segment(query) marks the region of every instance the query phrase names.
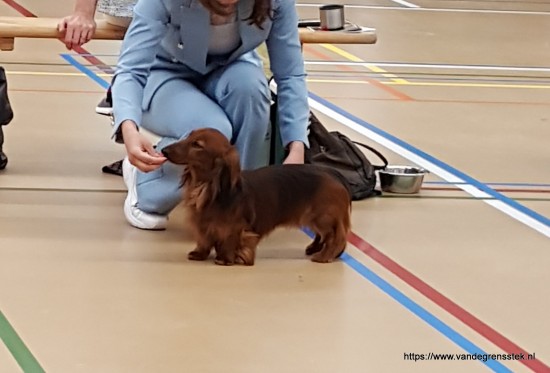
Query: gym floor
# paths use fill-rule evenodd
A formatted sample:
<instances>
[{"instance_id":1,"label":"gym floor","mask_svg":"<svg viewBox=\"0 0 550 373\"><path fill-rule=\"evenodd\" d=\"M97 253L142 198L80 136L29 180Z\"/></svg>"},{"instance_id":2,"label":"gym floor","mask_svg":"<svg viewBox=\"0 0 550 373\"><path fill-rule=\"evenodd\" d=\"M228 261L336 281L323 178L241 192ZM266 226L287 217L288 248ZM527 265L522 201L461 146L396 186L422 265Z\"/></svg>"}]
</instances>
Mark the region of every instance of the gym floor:
<instances>
[{"instance_id":1,"label":"gym floor","mask_svg":"<svg viewBox=\"0 0 550 373\"><path fill-rule=\"evenodd\" d=\"M0 339L0 372L111 373L136 372L484 372L550 372L550 286L550 66L550 3L542 0L518 1L349 0L345 8L348 21L377 29L378 41L375 45L304 45L312 107L326 126L377 148L394 164L417 165L429 169L420 193L412 195L389 194L353 203L353 230L346 253L340 261L326 265L312 263L303 255L310 238L300 230L278 230L261 243L255 267L219 267L210 262L189 262L185 255L194 247L180 206L173 213L165 232L141 231L128 226L121 211L126 192L121 177L102 173L100 167L123 157L124 149L110 140L110 122L93 111L109 82L121 42L93 41L76 51L67 51L59 40L16 39L15 51L0 53L0 63L7 71L10 98L17 117L5 128L8 168L0 173ZM0 3L0 16L60 17L71 13L73 1L5 0ZM318 3L297 3L301 18L318 18Z\"/></svg>"}]
</instances>

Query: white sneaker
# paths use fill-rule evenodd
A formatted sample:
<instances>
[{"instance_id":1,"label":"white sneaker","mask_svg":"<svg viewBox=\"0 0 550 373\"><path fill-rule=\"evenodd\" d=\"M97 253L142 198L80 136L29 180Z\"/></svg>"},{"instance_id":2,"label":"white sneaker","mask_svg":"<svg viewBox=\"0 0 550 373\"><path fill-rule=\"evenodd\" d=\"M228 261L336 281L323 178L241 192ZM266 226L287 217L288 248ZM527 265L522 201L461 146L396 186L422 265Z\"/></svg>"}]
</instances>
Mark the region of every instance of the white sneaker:
<instances>
[{"instance_id":1,"label":"white sneaker","mask_svg":"<svg viewBox=\"0 0 550 373\"><path fill-rule=\"evenodd\" d=\"M95 108L96 113L101 115L112 116L113 114L113 110L110 98L109 96L105 96L96 106L96 110Z\"/></svg>"},{"instance_id":2,"label":"white sneaker","mask_svg":"<svg viewBox=\"0 0 550 373\"><path fill-rule=\"evenodd\" d=\"M122 164L123 178L128 190L128 194L125 200L124 207L124 213L127 220L134 227L147 230L162 230L166 229L168 219L166 216L162 215L147 213L141 210L137 206L137 192L136 187L137 169L135 166L131 165L127 157L125 157Z\"/></svg>"}]
</instances>

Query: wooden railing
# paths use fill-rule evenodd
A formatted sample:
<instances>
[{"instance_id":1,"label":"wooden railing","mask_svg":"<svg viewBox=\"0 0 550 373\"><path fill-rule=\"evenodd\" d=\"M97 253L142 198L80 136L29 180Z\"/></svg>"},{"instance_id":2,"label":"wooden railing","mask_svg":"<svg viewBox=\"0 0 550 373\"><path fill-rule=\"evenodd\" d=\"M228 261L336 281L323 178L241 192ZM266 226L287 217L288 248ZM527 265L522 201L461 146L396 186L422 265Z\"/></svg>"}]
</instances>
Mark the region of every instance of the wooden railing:
<instances>
[{"instance_id":1,"label":"wooden railing","mask_svg":"<svg viewBox=\"0 0 550 373\"><path fill-rule=\"evenodd\" d=\"M25 17L0 17L0 50L9 51L14 49L15 38L61 38L64 36L57 30L58 18L45 18L41 17L37 18ZM359 44L372 44L376 43L376 33L373 31L357 33L353 32L335 31L317 31L307 28L300 28L299 32L301 43ZM97 27L93 39L106 40L121 40L124 36L126 29L110 24L103 20L98 20Z\"/></svg>"}]
</instances>

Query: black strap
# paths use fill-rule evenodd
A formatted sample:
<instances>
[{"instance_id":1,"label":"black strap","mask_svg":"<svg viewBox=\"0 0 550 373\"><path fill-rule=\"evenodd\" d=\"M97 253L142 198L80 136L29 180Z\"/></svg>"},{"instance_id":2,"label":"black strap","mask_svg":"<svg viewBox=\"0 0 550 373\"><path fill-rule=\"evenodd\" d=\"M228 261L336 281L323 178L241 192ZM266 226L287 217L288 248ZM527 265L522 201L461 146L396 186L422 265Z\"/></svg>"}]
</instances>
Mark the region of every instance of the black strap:
<instances>
[{"instance_id":1,"label":"black strap","mask_svg":"<svg viewBox=\"0 0 550 373\"><path fill-rule=\"evenodd\" d=\"M383 166L373 165L374 169L376 170L380 170L384 169L388 166L388 162L387 160L380 152L373 148L365 144L355 141L352 140L353 143L367 149L378 156L380 160L382 160L384 164Z\"/></svg>"}]
</instances>

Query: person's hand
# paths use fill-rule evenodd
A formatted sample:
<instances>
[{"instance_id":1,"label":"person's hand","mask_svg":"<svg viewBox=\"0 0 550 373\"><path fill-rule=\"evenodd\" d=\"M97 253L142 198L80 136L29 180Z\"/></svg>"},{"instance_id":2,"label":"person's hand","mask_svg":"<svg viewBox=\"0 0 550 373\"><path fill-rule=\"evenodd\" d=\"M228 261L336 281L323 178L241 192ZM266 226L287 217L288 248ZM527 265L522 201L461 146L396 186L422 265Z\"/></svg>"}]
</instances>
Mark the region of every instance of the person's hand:
<instances>
[{"instance_id":1,"label":"person's hand","mask_svg":"<svg viewBox=\"0 0 550 373\"><path fill-rule=\"evenodd\" d=\"M138 130L136 126L133 122L128 120L123 122L121 126L124 142L128 156L129 162L143 172L149 172L159 168L167 159L159 152L155 150L151 142L142 134Z\"/></svg>"},{"instance_id":2,"label":"person's hand","mask_svg":"<svg viewBox=\"0 0 550 373\"><path fill-rule=\"evenodd\" d=\"M75 47L80 46L91 40L94 34L96 27L96 23L93 17L81 13L75 12L75 13L62 19L58 24L58 31L65 34L64 35L63 41L66 47L70 50Z\"/></svg>"},{"instance_id":3,"label":"person's hand","mask_svg":"<svg viewBox=\"0 0 550 373\"><path fill-rule=\"evenodd\" d=\"M303 164L304 162L304 158L305 148L304 143L303 143L299 141L294 141L289 144L288 148L289 152L287 156L283 162L283 164Z\"/></svg>"}]
</instances>

